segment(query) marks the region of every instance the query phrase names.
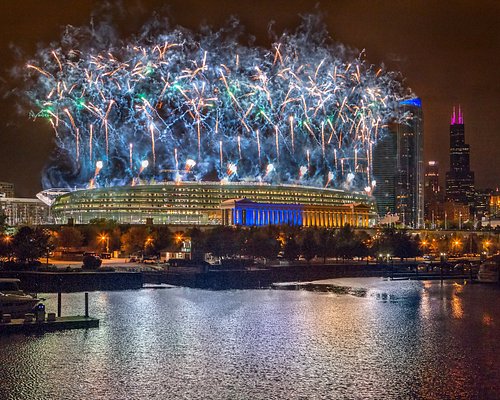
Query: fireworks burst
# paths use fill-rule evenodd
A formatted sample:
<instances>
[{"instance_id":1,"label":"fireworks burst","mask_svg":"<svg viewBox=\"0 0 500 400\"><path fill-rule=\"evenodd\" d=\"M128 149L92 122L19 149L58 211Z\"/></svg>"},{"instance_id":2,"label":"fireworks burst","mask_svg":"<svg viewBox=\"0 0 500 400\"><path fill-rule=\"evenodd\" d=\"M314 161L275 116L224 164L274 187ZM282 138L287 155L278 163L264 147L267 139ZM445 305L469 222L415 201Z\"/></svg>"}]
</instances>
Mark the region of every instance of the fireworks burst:
<instances>
[{"instance_id":1,"label":"fireworks burst","mask_svg":"<svg viewBox=\"0 0 500 400\"><path fill-rule=\"evenodd\" d=\"M335 187L347 184L363 188L371 183L370 169L372 149L388 122L396 116L395 110L405 91L393 74L368 64L360 55L330 41L326 32L317 32L316 17L309 16L295 33L285 33L267 49L242 45L226 31L194 33L182 28L165 28L161 34L146 33L141 36L110 45L99 45L99 29L67 28L60 45L39 51L27 65L30 86L27 91L36 118L45 117L54 129L59 159L63 156L72 176L63 172L59 161L55 161L47 168L43 183L44 187L85 186L92 180L92 185L113 185L133 182L140 173L141 179L170 180L222 180L268 181L274 183L297 183ZM102 160L98 175L93 160Z\"/></svg>"}]
</instances>

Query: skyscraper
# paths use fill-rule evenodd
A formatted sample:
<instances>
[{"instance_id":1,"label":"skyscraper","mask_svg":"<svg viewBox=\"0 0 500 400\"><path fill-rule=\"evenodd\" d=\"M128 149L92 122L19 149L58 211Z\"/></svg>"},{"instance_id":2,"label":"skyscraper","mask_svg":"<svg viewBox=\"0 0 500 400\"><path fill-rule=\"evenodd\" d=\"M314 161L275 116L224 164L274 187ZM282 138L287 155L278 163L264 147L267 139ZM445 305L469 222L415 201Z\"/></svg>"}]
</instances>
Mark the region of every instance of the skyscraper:
<instances>
[{"instance_id":1,"label":"skyscraper","mask_svg":"<svg viewBox=\"0 0 500 400\"><path fill-rule=\"evenodd\" d=\"M460 106L458 107L458 117L454 106L451 118L450 129L450 169L446 174L446 200L468 205L472 205L474 201L474 173L470 169L470 146L465 143L465 130L463 116Z\"/></svg>"},{"instance_id":2,"label":"skyscraper","mask_svg":"<svg viewBox=\"0 0 500 400\"><path fill-rule=\"evenodd\" d=\"M425 171L424 184L425 214L425 220L431 222L431 227L435 227L435 222L440 216L439 203L443 202L441 187L439 184L439 163L436 161L429 161L426 166Z\"/></svg>"},{"instance_id":3,"label":"skyscraper","mask_svg":"<svg viewBox=\"0 0 500 400\"><path fill-rule=\"evenodd\" d=\"M440 192L439 179L439 163L436 161L429 161L426 166L425 171L425 181L424 179L425 193L426 197L430 197L436 195Z\"/></svg>"},{"instance_id":4,"label":"skyscraper","mask_svg":"<svg viewBox=\"0 0 500 400\"><path fill-rule=\"evenodd\" d=\"M398 214L400 223L406 226L415 228L424 227L424 181L423 158L423 118L421 101L418 97L400 103L399 111L403 117L404 122L392 124L386 134L375 147L373 159L373 173L377 183L374 193L377 203L378 213L382 216L391 213Z\"/></svg>"},{"instance_id":5,"label":"skyscraper","mask_svg":"<svg viewBox=\"0 0 500 400\"><path fill-rule=\"evenodd\" d=\"M376 186L373 194L376 200L378 214L382 217L388 214L396 214L396 208L397 156L397 139L395 131L390 128L379 141L374 149L373 158L373 174L376 181Z\"/></svg>"}]
</instances>

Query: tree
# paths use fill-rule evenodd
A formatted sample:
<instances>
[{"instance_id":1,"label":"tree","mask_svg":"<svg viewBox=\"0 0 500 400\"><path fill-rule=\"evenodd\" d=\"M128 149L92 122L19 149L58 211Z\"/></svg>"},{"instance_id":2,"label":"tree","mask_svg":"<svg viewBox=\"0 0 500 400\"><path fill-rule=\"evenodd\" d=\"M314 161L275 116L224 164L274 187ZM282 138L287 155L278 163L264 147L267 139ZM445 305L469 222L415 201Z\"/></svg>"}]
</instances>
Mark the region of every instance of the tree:
<instances>
[{"instance_id":1,"label":"tree","mask_svg":"<svg viewBox=\"0 0 500 400\"><path fill-rule=\"evenodd\" d=\"M57 237L56 244L59 247L67 248L80 247L82 244L84 239L82 234L78 228L67 226L63 226L57 234L56 239Z\"/></svg>"},{"instance_id":2,"label":"tree","mask_svg":"<svg viewBox=\"0 0 500 400\"><path fill-rule=\"evenodd\" d=\"M361 245L359 240L357 239L353 229L349 224L347 224L340 228L335 236L336 245L335 248L335 256L343 258L353 258L362 246Z\"/></svg>"},{"instance_id":3,"label":"tree","mask_svg":"<svg viewBox=\"0 0 500 400\"><path fill-rule=\"evenodd\" d=\"M400 231L393 228L388 228L383 231L381 236L375 241L373 248L377 253L386 254L390 254L401 259L415 257L421 254L418 241L414 239L405 231Z\"/></svg>"},{"instance_id":4,"label":"tree","mask_svg":"<svg viewBox=\"0 0 500 400\"><path fill-rule=\"evenodd\" d=\"M83 259L83 269L90 270L94 270L98 269L101 265L102 264L102 260L98 257L90 255L86 255Z\"/></svg>"},{"instance_id":5,"label":"tree","mask_svg":"<svg viewBox=\"0 0 500 400\"><path fill-rule=\"evenodd\" d=\"M161 251L167 249L173 242L173 236L171 230L166 226L159 226L155 227L151 233L152 243L152 251L157 255L159 255ZM179 246L180 248L180 243Z\"/></svg>"},{"instance_id":6,"label":"tree","mask_svg":"<svg viewBox=\"0 0 500 400\"><path fill-rule=\"evenodd\" d=\"M281 245L277 238L279 233L272 227L263 227L261 228L255 228L249 231L248 239L245 246L247 255L254 257L260 257L268 259L274 259L279 253Z\"/></svg>"},{"instance_id":7,"label":"tree","mask_svg":"<svg viewBox=\"0 0 500 400\"><path fill-rule=\"evenodd\" d=\"M367 232L363 231L356 232L350 225L346 224L337 231L333 238L333 244L329 250L334 256L344 258L351 259L355 257L365 258L370 254L370 250L368 247L368 243L370 242L371 238Z\"/></svg>"},{"instance_id":8,"label":"tree","mask_svg":"<svg viewBox=\"0 0 500 400\"><path fill-rule=\"evenodd\" d=\"M7 217L4 211L2 210L0 210L0 233L4 233L7 227Z\"/></svg>"},{"instance_id":9,"label":"tree","mask_svg":"<svg viewBox=\"0 0 500 400\"><path fill-rule=\"evenodd\" d=\"M30 263L45 255L49 244L49 236L48 232L41 228L32 228L27 226L23 226L18 230L13 239L13 252L18 261L22 263Z\"/></svg>"},{"instance_id":10,"label":"tree","mask_svg":"<svg viewBox=\"0 0 500 400\"><path fill-rule=\"evenodd\" d=\"M6 257L9 261L12 257L12 253L13 251L12 244L12 237L8 235L1 233L0 234L0 257Z\"/></svg>"},{"instance_id":11,"label":"tree","mask_svg":"<svg viewBox=\"0 0 500 400\"><path fill-rule=\"evenodd\" d=\"M334 255L334 252L336 244L334 233L332 230L323 228L318 231L317 232L318 255L320 255L323 259L323 263L326 263L326 258Z\"/></svg>"},{"instance_id":12,"label":"tree","mask_svg":"<svg viewBox=\"0 0 500 400\"><path fill-rule=\"evenodd\" d=\"M317 255L318 245L315 238L314 231L310 229L307 229L303 237L301 247L301 252L305 259L308 263Z\"/></svg>"},{"instance_id":13,"label":"tree","mask_svg":"<svg viewBox=\"0 0 500 400\"><path fill-rule=\"evenodd\" d=\"M285 225L280 228L282 233L280 234L281 240L281 245L283 252L283 258L289 261L293 261L298 259L301 253L301 242L302 228L298 226Z\"/></svg>"},{"instance_id":14,"label":"tree","mask_svg":"<svg viewBox=\"0 0 500 400\"><path fill-rule=\"evenodd\" d=\"M98 230L103 231L111 231L117 227L118 226L116 221L112 219L100 218L94 218L89 221L89 225L95 226Z\"/></svg>"},{"instance_id":15,"label":"tree","mask_svg":"<svg viewBox=\"0 0 500 400\"><path fill-rule=\"evenodd\" d=\"M284 251L284 258L289 261L292 261L297 260L300 254L301 247L293 235L289 235L286 239L286 240L283 251Z\"/></svg>"},{"instance_id":16,"label":"tree","mask_svg":"<svg viewBox=\"0 0 500 400\"><path fill-rule=\"evenodd\" d=\"M188 233L191 240L191 258L194 260L204 260L204 255L206 251L206 239L207 235L197 227L193 227Z\"/></svg>"},{"instance_id":17,"label":"tree","mask_svg":"<svg viewBox=\"0 0 500 400\"><path fill-rule=\"evenodd\" d=\"M241 249L241 230L225 226L218 226L207 233L206 244L206 250L211 253L216 257L232 257L237 254L238 254Z\"/></svg>"},{"instance_id":18,"label":"tree","mask_svg":"<svg viewBox=\"0 0 500 400\"><path fill-rule=\"evenodd\" d=\"M146 245L146 241L148 237L148 231L146 227L140 226L135 226L130 228L127 232L122 235L121 239L124 249L126 253L131 254L138 252L142 252Z\"/></svg>"},{"instance_id":19,"label":"tree","mask_svg":"<svg viewBox=\"0 0 500 400\"><path fill-rule=\"evenodd\" d=\"M119 227L115 227L109 234L108 232L109 238L109 251L113 252L114 251L119 251L121 247L121 230Z\"/></svg>"}]
</instances>

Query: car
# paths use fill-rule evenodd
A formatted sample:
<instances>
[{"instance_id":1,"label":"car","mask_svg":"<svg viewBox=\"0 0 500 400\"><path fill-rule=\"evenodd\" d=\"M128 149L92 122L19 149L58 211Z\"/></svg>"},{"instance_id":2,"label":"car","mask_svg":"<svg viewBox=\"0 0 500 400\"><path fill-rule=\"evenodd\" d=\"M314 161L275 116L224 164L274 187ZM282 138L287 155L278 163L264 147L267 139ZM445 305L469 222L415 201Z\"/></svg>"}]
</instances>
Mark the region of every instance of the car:
<instances>
[{"instance_id":1,"label":"car","mask_svg":"<svg viewBox=\"0 0 500 400\"><path fill-rule=\"evenodd\" d=\"M418 272L429 272L431 267L429 264L428 264L422 263L424 264L418 264L417 267Z\"/></svg>"},{"instance_id":2,"label":"car","mask_svg":"<svg viewBox=\"0 0 500 400\"><path fill-rule=\"evenodd\" d=\"M429 254L425 254L424 256L423 254L423 258L424 260L433 261L435 259L433 255Z\"/></svg>"},{"instance_id":3,"label":"car","mask_svg":"<svg viewBox=\"0 0 500 400\"><path fill-rule=\"evenodd\" d=\"M131 256L128 261L128 262L135 263L139 261L139 259L135 256Z\"/></svg>"},{"instance_id":4,"label":"car","mask_svg":"<svg viewBox=\"0 0 500 400\"><path fill-rule=\"evenodd\" d=\"M468 262L462 262L462 261L454 265L453 270L455 271L466 272L470 271L471 267L471 264Z\"/></svg>"},{"instance_id":5,"label":"car","mask_svg":"<svg viewBox=\"0 0 500 400\"><path fill-rule=\"evenodd\" d=\"M159 262L155 259L151 258L143 258L141 261L141 263L148 264L156 264Z\"/></svg>"},{"instance_id":6,"label":"car","mask_svg":"<svg viewBox=\"0 0 500 400\"><path fill-rule=\"evenodd\" d=\"M100 256L101 259L111 259L111 253L101 253Z\"/></svg>"}]
</instances>

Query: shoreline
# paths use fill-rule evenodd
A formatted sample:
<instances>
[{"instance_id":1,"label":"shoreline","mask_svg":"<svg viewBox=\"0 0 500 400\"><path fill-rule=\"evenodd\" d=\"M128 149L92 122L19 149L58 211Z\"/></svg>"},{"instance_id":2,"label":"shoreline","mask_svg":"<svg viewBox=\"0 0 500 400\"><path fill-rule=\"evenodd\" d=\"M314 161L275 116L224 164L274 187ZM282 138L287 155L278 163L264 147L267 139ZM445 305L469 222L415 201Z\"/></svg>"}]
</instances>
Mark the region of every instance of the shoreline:
<instances>
[{"instance_id":1,"label":"shoreline","mask_svg":"<svg viewBox=\"0 0 500 400\"><path fill-rule=\"evenodd\" d=\"M385 275L384 269L376 266L321 264L322 265L269 267L249 270L236 269L200 271L186 268L175 270L156 272L97 271L61 271L47 272L25 271L0 271L0 277L20 279L22 288L26 291L47 293L93 291L120 290L134 290L139 289L148 284L165 284L177 286L204 289L219 290L242 289L271 288L272 284L280 282L307 282L342 277L353 277L372 276L381 277Z\"/></svg>"},{"instance_id":2,"label":"shoreline","mask_svg":"<svg viewBox=\"0 0 500 400\"><path fill-rule=\"evenodd\" d=\"M464 280L472 277L461 274L449 274L445 275L393 270L381 265L337 264L312 264L310 265L262 266L252 269L212 269L204 271L194 267L173 267L165 271L112 271L106 270L98 271L0 271L0 277L20 279L22 288L26 291L51 293L66 292L129 290L137 290L149 284L165 284L174 286L216 290L272 288L274 284L289 283L311 284L314 290L320 290L318 281L340 278L349 278L370 277L379 278L384 277L390 280Z\"/></svg>"}]
</instances>

